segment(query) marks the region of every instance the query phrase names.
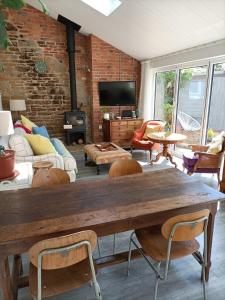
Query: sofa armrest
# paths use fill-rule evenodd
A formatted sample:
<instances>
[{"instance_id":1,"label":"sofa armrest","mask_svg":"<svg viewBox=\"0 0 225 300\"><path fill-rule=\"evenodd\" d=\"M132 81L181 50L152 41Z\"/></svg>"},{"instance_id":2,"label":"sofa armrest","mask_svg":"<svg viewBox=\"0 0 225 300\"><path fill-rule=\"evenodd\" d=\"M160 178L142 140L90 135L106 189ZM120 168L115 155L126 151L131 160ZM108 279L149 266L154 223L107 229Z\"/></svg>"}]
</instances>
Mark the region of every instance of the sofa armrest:
<instances>
[{"instance_id":1,"label":"sofa armrest","mask_svg":"<svg viewBox=\"0 0 225 300\"><path fill-rule=\"evenodd\" d=\"M51 154L40 155L34 156L27 156L25 157L15 156L16 161L19 162L31 162L44 161L48 161L53 163L53 167L62 169L63 171L64 169L64 162L62 156L58 155L60 154L55 154L53 153Z\"/></svg>"}]
</instances>

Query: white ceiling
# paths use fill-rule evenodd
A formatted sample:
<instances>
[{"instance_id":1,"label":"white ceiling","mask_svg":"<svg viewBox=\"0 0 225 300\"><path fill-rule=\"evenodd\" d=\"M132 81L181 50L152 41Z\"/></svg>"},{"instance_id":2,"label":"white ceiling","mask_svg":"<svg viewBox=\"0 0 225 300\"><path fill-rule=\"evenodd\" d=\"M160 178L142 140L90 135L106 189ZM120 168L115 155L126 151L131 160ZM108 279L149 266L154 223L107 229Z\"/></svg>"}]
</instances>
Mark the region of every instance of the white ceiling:
<instances>
[{"instance_id":1,"label":"white ceiling","mask_svg":"<svg viewBox=\"0 0 225 300\"><path fill-rule=\"evenodd\" d=\"M50 11L50 15L54 17L60 14L68 18L82 26L81 32L95 35L117 48L134 57L140 60L151 58L207 43L225 38L225 0L121 0L122 4L117 10L107 17L99 13L79 0L44 0ZM28 0L27 2L35 7L40 8L37 0Z\"/></svg>"}]
</instances>

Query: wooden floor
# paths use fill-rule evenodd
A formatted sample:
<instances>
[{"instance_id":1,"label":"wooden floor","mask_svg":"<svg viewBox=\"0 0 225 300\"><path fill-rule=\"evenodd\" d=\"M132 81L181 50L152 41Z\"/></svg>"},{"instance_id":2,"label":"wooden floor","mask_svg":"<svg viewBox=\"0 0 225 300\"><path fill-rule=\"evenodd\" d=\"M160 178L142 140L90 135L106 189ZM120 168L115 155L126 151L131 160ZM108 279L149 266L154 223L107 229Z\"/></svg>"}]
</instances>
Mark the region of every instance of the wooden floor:
<instances>
[{"instance_id":1,"label":"wooden floor","mask_svg":"<svg viewBox=\"0 0 225 300\"><path fill-rule=\"evenodd\" d=\"M107 268L100 270L97 277L103 294L103 300L148 300L152 299L155 276L149 267L143 259L132 261L131 268L131 273L129 277L126 276L126 263ZM159 285L159 300L198 300L203 299L202 294L202 287L200 279L200 267L192 257L177 260L171 263L169 275L167 281ZM209 283L207 284L208 300L225 300L225 207L225 203L220 206L216 219L212 258L212 266ZM50 298L50 299L67 300L88 300L95 299L93 289L88 284L78 289L59 296ZM78 161L79 175L78 180L84 180L85 176L92 178L96 177L94 167L87 167L83 170L80 166L84 163L80 153L74 153ZM148 165L145 154L137 151L134 155L144 166L145 171L150 171L156 168L171 167L165 162L161 165L152 167ZM117 234L116 251L120 251L127 250L128 244L129 233ZM112 251L112 246L113 236L101 238L100 241L102 255L109 255ZM201 176L197 175L199 179L216 188L216 180L210 176ZM32 299L27 288L23 288L19 294L19 300L25 300ZM103 168L102 176L107 176L107 168ZM27 272L28 262L24 271ZM95 253L96 258L99 255Z\"/></svg>"}]
</instances>

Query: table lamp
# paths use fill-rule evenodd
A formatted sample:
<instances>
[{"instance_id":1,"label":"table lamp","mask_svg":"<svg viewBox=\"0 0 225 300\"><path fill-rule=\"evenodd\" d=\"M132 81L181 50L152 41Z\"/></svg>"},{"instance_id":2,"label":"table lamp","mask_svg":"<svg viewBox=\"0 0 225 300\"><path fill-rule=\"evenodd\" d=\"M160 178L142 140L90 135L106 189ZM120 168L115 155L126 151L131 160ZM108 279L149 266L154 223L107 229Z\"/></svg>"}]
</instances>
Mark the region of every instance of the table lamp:
<instances>
[{"instance_id":1,"label":"table lamp","mask_svg":"<svg viewBox=\"0 0 225 300\"><path fill-rule=\"evenodd\" d=\"M0 145L0 180L1 180L13 177L14 173L15 157L15 152L12 150L5 150L5 147L2 145ZM11 113L10 111L0 111L0 137L2 137L10 135L14 133L14 131Z\"/></svg>"},{"instance_id":2,"label":"table lamp","mask_svg":"<svg viewBox=\"0 0 225 300\"><path fill-rule=\"evenodd\" d=\"M17 117L19 120L19 112L21 111L25 111L26 109L26 105L25 100L21 99L22 100L10 100L10 111L16 111L17 113Z\"/></svg>"}]
</instances>

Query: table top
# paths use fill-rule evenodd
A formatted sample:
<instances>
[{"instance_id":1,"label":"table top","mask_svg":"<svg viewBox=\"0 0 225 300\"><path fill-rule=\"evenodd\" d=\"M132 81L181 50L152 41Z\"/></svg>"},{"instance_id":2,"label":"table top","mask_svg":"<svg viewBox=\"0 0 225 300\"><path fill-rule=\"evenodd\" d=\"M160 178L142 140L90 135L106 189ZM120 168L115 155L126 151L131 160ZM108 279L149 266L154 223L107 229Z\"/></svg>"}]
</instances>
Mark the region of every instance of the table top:
<instances>
[{"instance_id":1,"label":"table top","mask_svg":"<svg viewBox=\"0 0 225 300\"><path fill-rule=\"evenodd\" d=\"M168 134L167 132L154 132L156 133L151 133L147 135L149 139L153 141L154 142L158 142L163 143L165 142L170 143L174 143L185 140L187 138L186 136L181 134L175 133Z\"/></svg>"},{"instance_id":2,"label":"table top","mask_svg":"<svg viewBox=\"0 0 225 300\"><path fill-rule=\"evenodd\" d=\"M37 161L39 162L34 162L33 164L33 168L35 169L50 168L53 166L53 163L48 161Z\"/></svg>"},{"instance_id":3,"label":"table top","mask_svg":"<svg viewBox=\"0 0 225 300\"><path fill-rule=\"evenodd\" d=\"M89 228L100 230L104 227L105 233L110 228L116 224L126 224L127 228L133 229L133 220L161 212L203 204L225 199L225 195L205 185L176 169L167 169L162 171L148 172L116 178L111 178L81 182L77 182L73 184L68 184L47 188L28 189L15 191L2 191L0 197L0 244L11 241L53 233L69 231L70 230L77 231Z\"/></svg>"}]
</instances>

